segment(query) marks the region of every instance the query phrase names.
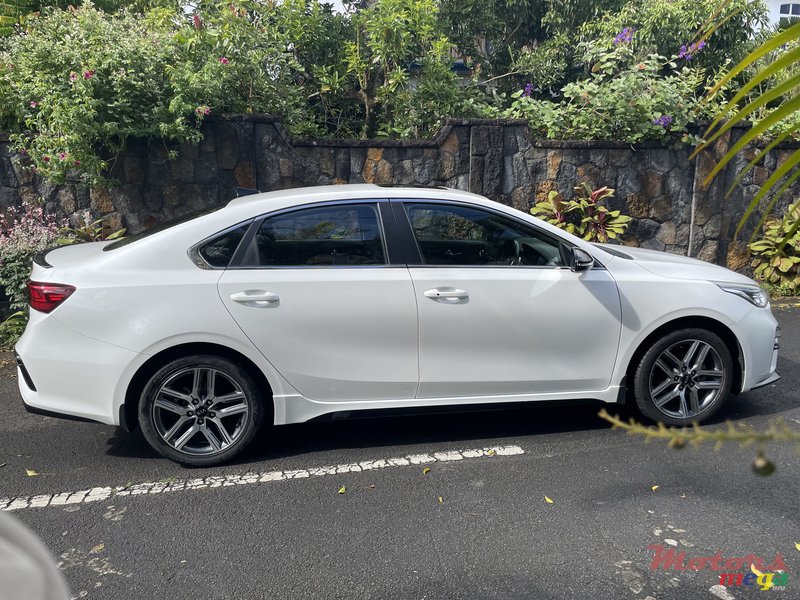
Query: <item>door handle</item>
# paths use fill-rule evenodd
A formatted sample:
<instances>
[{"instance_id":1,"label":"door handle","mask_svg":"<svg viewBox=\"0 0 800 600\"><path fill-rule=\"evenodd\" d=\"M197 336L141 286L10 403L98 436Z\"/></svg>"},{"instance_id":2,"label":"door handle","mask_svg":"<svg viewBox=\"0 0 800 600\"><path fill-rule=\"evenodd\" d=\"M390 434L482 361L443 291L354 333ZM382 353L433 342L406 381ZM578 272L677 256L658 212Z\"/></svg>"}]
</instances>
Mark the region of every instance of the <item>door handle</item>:
<instances>
[{"instance_id":1,"label":"door handle","mask_svg":"<svg viewBox=\"0 0 800 600\"><path fill-rule=\"evenodd\" d=\"M230 299L235 302L254 307L265 306L279 302L279 295L274 293L263 290L246 290L246 291L235 293L230 295Z\"/></svg>"},{"instance_id":2,"label":"door handle","mask_svg":"<svg viewBox=\"0 0 800 600\"><path fill-rule=\"evenodd\" d=\"M467 291L462 289L444 288L445 289L434 288L424 292L425 297L435 300L461 300L466 299L470 296Z\"/></svg>"}]
</instances>

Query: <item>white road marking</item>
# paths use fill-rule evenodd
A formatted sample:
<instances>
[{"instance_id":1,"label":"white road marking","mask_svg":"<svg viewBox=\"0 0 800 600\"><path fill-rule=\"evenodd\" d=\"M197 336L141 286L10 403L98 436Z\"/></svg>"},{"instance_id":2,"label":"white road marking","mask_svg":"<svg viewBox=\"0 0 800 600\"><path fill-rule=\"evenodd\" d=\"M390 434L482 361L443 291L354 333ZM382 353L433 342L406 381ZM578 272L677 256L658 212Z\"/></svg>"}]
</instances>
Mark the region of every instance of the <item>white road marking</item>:
<instances>
[{"instance_id":1,"label":"white road marking","mask_svg":"<svg viewBox=\"0 0 800 600\"><path fill-rule=\"evenodd\" d=\"M225 475L174 481L149 482L116 487L97 487L78 491L11 498L0 498L0 510L6 511L90 503L127 496L176 492L180 491L262 483L320 476L326 476L388 468L498 456L511 456L524 454L524 450L517 445L491 447L479 449L455 450L430 454L415 454L402 457L363 461L355 463L310 468L235 475Z\"/></svg>"},{"instance_id":2,"label":"white road marking","mask_svg":"<svg viewBox=\"0 0 800 600\"><path fill-rule=\"evenodd\" d=\"M728 592L726 587L721 585L715 585L711 587L708 590L712 595L721 600L735 600L734 596Z\"/></svg>"}]
</instances>

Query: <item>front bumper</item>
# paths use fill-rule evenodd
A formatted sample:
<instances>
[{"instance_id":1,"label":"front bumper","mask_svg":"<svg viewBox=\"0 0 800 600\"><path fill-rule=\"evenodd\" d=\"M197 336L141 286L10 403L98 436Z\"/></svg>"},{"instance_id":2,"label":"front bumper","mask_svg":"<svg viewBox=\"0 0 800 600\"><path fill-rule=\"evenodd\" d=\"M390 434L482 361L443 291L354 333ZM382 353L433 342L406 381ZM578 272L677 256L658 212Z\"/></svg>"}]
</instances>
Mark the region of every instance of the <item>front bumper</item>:
<instances>
[{"instance_id":1,"label":"front bumper","mask_svg":"<svg viewBox=\"0 0 800 600\"><path fill-rule=\"evenodd\" d=\"M766 309L752 308L737 324L737 334L743 354L744 362L744 368L742 392L761 387L777 381L780 377L776 370L778 357L780 329L770 310Z\"/></svg>"},{"instance_id":2,"label":"front bumper","mask_svg":"<svg viewBox=\"0 0 800 600\"><path fill-rule=\"evenodd\" d=\"M756 389L768 385L777 381L782 377L776 372L774 372L764 380L760 382L753 385L750 389Z\"/></svg>"}]
</instances>

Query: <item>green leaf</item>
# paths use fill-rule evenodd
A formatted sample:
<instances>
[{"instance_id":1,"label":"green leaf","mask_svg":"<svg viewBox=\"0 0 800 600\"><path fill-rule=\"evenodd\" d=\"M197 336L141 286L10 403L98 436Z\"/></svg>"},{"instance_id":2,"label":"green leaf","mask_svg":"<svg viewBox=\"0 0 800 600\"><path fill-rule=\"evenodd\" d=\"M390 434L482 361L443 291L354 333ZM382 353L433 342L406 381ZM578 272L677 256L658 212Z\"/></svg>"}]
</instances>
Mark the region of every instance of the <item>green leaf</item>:
<instances>
[{"instance_id":1,"label":"green leaf","mask_svg":"<svg viewBox=\"0 0 800 600\"><path fill-rule=\"evenodd\" d=\"M756 138L763 134L774 125L780 122L800 109L800 95L789 100L772 112L764 119L760 121L746 132L742 136L719 161L712 170L704 181L704 185L708 185L713 179L736 155ZM692 156L696 156L700 149L699 147ZM710 141L707 141L703 147L709 146ZM717 138L712 136L712 140Z\"/></svg>"},{"instance_id":2,"label":"green leaf","mask_svg":"<svg viewBox=\"0 0 800 600\"><path fill-rule=\"evenodd\" d=\"M747 56L738 64L727 73L708 93L709 97L714 95L736 76L754 63L775 50L791 42L800 38L800 23L798 23L771 37Z\"/></svg>"}]
</instances>

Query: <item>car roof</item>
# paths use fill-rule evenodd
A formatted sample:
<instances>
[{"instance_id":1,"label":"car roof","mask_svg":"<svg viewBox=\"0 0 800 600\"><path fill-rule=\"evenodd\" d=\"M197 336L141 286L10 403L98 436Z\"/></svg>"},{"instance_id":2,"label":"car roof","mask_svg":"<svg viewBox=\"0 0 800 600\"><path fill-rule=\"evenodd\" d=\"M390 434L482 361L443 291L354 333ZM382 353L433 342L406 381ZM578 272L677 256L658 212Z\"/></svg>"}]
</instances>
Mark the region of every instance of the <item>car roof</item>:
<instances>
[{"instance_id":1,"label":"car roof","mask_svg":"<svg viewBox=\"0 0 800 600\"><path fill-rule=\"evenodd\" d=\"M231 200L225 207L230 208L246 207L259 211L275 208L275 204L299 206L298 205L349 199L370 199L393 198L422 199L445 199L477 202L481 204L493 203L483 196L464 191L443 187L404 186L367 184L338 184L284 189L243 196Z\"/></svg>"}]
</instances>

